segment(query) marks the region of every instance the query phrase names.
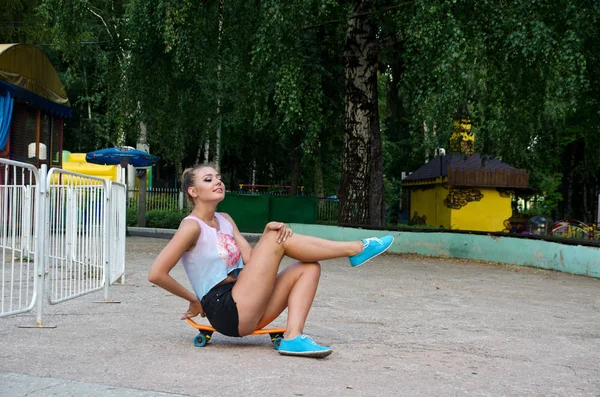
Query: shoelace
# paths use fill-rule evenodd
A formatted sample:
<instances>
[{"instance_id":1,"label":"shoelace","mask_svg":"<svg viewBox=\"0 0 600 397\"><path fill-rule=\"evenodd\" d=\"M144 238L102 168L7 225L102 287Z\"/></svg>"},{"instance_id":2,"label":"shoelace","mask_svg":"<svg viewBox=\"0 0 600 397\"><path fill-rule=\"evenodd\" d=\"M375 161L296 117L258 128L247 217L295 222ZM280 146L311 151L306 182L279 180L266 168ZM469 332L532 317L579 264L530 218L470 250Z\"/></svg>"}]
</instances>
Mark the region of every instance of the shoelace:
<instances>
[{"instance_id":1,"label":"shoelace","mask_svg":"<svg viewBox=\"0 0 600 397\"><path fill-rule=\"evenodd\" d=\"M301 339L306 340L310 343L315 346L318 346L316 342L309 336L305 334L302 334L301 337Z\"/></svg>"},{"instance_id":2,"label":"shoelace","mask_svg":"<svg viewBox=\"0 0 600 397\"><path fill-rule=\"evenodd\" d=\"M365 243L365 248L369 246L371 242L375 242L379 244L379 245L383 245L383 244L382 240L378 238L372 237L373 238L368 238L365 240L366 244Z\"/></svg>"}]
</instances>

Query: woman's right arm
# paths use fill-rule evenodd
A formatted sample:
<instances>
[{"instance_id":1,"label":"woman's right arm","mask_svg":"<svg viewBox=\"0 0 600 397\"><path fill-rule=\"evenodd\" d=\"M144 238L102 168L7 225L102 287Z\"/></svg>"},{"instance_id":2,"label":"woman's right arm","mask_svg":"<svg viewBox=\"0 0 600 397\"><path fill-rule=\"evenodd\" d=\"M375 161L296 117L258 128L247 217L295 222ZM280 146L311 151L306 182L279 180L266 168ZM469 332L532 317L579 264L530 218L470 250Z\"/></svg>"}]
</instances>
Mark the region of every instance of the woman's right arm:
<instances>
[{"instance_id":1,"label":"woman's right arm","mask_svg":"<svg viewBox=\"0 0 600 397\"><path fill-rule=\"evenodd\" d=\"M148 280L152 283L190 302L190 308L183 318L193 317L199 314L204 315L203 311L197 296L171 277L169 273L177 263L183 254L198 240L200 233L200 227L197 222L190 220L184 220L173 237L156 258L149 271Z\"/></svg>"}]
</instances>

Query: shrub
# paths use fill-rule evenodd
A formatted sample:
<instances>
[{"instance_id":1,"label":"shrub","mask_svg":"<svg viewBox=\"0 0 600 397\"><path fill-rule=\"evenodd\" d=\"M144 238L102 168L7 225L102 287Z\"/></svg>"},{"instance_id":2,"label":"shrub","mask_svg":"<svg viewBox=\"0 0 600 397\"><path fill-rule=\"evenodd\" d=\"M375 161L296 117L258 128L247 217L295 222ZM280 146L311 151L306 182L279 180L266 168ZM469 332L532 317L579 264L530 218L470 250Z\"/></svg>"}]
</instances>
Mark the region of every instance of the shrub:
<instances>
[{"instance_id":1,"label":"shrub","mask_svg":"<svg viewBox=\"0 0 600 397\"><path fill-rule=\"evenodd\" d=\"M131 208L133 207L127 207L126 212L126 223L127 227L133 227L137 226L137 207Z\"/></svg>"},{"instance_id":2,"label":"shrub","mask_svg":"<svg viewBox=\"0 0 600 397\"><path fill-rule=\"evenodd\" d=\"M188 214L184 212L178 211L154 210L146 212L146 227L161 228L172 229L176 229L179 227L180 223Z\"/></svg>"}]
</instances>

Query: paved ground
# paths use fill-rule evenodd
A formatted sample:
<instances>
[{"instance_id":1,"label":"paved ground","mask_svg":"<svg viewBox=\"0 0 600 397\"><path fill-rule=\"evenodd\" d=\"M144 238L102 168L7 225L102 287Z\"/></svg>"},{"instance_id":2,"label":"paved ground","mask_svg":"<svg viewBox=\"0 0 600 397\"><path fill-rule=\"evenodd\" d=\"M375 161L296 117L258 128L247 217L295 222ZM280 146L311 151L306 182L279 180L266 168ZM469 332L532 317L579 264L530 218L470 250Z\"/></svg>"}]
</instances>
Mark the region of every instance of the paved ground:
<instances>
[{"instance_id":1,"label":"paved ground","mask_svg":"<svg viewBox=\"0 0 600 397\"><path fill-rule=\"evenodd\" d=\"M590 396L600 396L600 280L548 271L454 260L385 255L355 270L344 260L325 261L321 284L306 331L319 342L333 346L334 354L322 360L278 356L265 335L235 339L216 334L208 347L197 348L192 344L196 331L178 318L187 307L183 301L146 282L147 269L167 240L129 236L127 243L127 283L111 289L119 304L92 303L103 296L99 292L47 308L44 323L58 326L54 329L22 329L17 326L34 324L33 314L0 319L0 396L121 396L142 397L167 396ZM175 276L185 279L181 265L176 267Z\"/></svg>"}]
</instances>

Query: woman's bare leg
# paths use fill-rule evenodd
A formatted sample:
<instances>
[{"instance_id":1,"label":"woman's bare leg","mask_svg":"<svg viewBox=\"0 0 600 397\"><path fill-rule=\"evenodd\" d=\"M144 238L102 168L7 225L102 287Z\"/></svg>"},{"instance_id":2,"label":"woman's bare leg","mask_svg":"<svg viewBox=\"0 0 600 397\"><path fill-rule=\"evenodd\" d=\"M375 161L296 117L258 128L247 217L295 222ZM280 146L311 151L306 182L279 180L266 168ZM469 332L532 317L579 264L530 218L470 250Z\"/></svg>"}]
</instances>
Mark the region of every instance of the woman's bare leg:
<instances>
[{"instance_id":1,"label":"woman's bare leg","mask_svg":"<svg viewBox=\"0 0 600 397\"><path fill-rule=\"evenodd\" d=\"M363 243L359 241L351 242L336 242L313 237L294 234L285 241L278 244L277 239L280 232L273 230L269 230L264 233L259 242L252 251L251 259L245 266L232 290L232 295L237 305L239 317L239 335L245 335L250 333L255 329L264 315L270 299L273 293L279 265L284 255L306 263L354 255L361 252L363 248Z\"/></svg>"},{"instance_id":2,"label":"woman's bare leg","mask_svg":"<svg viewBox=\"0 0 600 397\"><path fill-rule=\"evenodd\" d=\"M280 315L287 306L288 310L285 338L291 339L301 334L303 330L309 312L318 286L321 270L320 263L295 263L278 274L272 294L270 298L263 316L260 320L256 328L261 329L268 325Z\"/></svg>"}]
</instances>

